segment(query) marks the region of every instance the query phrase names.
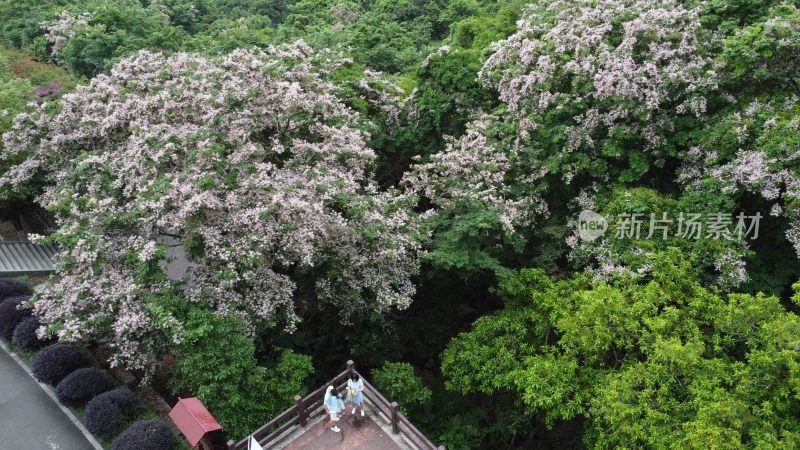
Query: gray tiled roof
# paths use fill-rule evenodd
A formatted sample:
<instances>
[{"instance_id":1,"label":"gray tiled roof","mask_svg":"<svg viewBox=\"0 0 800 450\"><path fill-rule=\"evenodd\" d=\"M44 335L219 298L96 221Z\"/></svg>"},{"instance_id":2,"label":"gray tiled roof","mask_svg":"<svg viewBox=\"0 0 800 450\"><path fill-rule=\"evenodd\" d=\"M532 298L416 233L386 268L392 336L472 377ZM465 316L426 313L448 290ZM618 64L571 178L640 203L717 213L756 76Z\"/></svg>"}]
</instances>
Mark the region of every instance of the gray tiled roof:
<instances>
[{"instance_id":1,"label":"gray tiled roof","mask_svg":"<svg viewBox=\"0 0 800 450\"><path fill-rule=\"evenodd\" d=\"M53 247L35 244L27 241L0 241L0 276L14 276L28 274L44 274L53 272L55 268L51 259L54 253Z\"/></svg>"}]
</instances>

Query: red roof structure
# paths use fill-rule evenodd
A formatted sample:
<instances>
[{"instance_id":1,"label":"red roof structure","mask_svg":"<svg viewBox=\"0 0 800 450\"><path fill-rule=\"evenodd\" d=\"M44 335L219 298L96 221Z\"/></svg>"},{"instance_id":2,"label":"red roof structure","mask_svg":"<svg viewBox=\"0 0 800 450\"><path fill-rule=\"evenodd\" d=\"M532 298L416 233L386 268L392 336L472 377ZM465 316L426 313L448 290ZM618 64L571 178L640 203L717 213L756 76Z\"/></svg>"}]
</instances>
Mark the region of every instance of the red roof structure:
<instances>
[{"instance_id":1,"label":"red roof structure","mask_svg":"<svg viewBox=\"0 0 800 450\"><path fill-rule=\"evenodd\" d=\"M195 447L208 433L223 429L220 425L199 400L195 397L183 399L179 398L177 403L170 412L169 415L178 428L184 435L192 447Z\"/></svg>"}]
</instances>

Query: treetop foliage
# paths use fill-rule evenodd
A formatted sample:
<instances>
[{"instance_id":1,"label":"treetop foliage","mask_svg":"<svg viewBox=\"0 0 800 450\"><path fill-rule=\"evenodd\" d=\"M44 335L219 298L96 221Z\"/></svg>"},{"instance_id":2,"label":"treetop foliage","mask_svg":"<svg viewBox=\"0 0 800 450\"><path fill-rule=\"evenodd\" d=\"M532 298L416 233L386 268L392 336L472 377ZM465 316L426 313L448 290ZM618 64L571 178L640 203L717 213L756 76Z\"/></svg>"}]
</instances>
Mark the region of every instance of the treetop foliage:
<instances>
[{"instance_id":1,"label":"treetop foliage","mask_svg":"<svg viewBox=\"0 0 800 450\"><path fill-rule=\"evenodd\" d=\"M800 77L800 4L795 0L398 0L61 0L53 2L0 0L0 170L0 206L11 212L35 202L53 213L59 229L43 241L59 247L57 275L28 302L43 327L34 332L112 348L112 364L142 370L146 382L171 354L171 388L196 393L235 437L242 437L288 406L292 396L330 378L350 357L385 390L403 399L405 410L424 431L450 448L512 447L797 448L798 290L800 246ZM760 218L757 235L658 232L653 218L681 219L693 215L734 221L743 216ZM602 218L609 229L595 241L584 238L577 226L582 211ZM635 236L622 232L631 214L643 219ZM75 349L44 350L69 364ZM13 283L0 284L0 296L20 295ZM48 374L59 368L39 361ZM23 330L29 342L34 321Z\"/></svg>"},{"instance_id":2,"label":"treetop foliage","mask_svg":"<svg viewBox=\"0 0 800 450\"><path fill-rule=\"evenodd\" d=\"M524 269L503 282L502 291L507 303L502 311L475 321L472 329L453 340L444 353L442 368L450 388L466 393L512 392L517 402L532 414L541 414L549 424L583 415L588 421L584 442L591 447L625 447L637 445L653 448L753 447L790 448L796 446L800 424L791 412L798 407L798 358L796 350L800 320L772 296L744 294L722 295L699 285L695 268L675 248L661 254L649 277L641 281L627 280L599 284L582 275L556 282L537 269Z\"/></svg>"}]
</instances>

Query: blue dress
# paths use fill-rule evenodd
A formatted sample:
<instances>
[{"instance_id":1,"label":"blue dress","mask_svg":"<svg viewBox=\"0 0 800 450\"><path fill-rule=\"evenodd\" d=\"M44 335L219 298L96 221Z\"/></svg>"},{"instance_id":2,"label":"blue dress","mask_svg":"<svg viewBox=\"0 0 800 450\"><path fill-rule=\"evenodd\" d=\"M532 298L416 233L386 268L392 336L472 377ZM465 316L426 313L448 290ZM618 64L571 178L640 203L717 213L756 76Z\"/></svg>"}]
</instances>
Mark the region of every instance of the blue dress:
<instances>
[{"instance_id":1,"label":"blue dress","mask_svg":"<svg viewBox=\"0 0 800 450\"><path fill-rule=\"evenodd\" d=\"M364 385L363 380L359 379L358 381L349 380L347 381L348 393L348 401L355 403L357 405L362 405L364 398L363 394L361 391ZM355 394L352 393L355 392Z\"/></svg>"},{"instance_id":2,"label":"blue dress","mask_svg":"<svg viewBox=\"0 0 800 450\"><path fill-rule=\"evenodd\" d=\"M339 398L335 395L326 394L324 400L324 404L327 406L329 413L335 413L344 409L344 402Z\"/></svg>"}]
</instances>

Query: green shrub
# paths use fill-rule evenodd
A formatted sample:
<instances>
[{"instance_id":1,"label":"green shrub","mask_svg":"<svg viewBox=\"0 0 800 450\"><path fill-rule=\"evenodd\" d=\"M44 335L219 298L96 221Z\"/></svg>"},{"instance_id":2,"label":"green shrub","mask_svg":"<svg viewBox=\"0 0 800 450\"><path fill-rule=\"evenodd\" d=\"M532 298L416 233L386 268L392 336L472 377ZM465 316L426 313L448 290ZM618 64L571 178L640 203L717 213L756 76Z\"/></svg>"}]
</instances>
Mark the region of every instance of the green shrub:
<instances>
[{"instance_id":1,"label":"green shrub","mask_svg":"<svg viewBox=\"0 0 800 450\"><path fill-rule=\"evenodd\" d=\"M391 401L395 401L399 404L402 414L407 415L411 412L417 411L428 403L431 397L431 391L414 373L413 366L407 363L385 362L381 368L373 371L373 383L380 392Z\"/></svg>"}]
</instances>

